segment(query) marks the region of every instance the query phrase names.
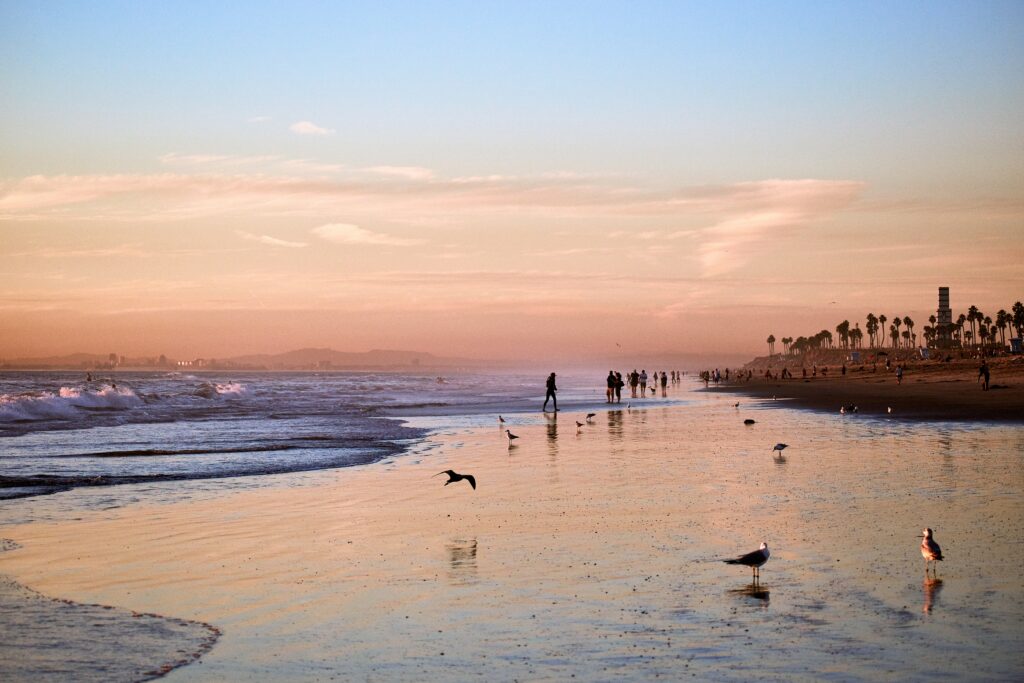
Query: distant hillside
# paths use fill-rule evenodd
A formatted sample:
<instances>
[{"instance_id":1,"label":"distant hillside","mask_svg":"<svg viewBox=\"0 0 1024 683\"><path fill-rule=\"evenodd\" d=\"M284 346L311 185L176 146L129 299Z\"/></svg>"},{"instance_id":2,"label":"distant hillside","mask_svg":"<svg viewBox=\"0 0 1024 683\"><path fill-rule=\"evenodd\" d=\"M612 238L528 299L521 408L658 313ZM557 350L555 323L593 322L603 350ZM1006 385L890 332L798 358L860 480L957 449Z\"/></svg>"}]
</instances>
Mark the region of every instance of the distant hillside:
<instances>
[{"instance_id":1,"label":"distant hillside","mask_svg":"<svg viewBox=\"0 0 1024 683\"><path fill-rule=\"evenodd\" d=\"M482 361L460 358L436 356L430 353L402 350L373 350L365 352L342 352L327 348L305 348L277 354L261 354L236 357L224 361L238 366L261 367L268 369L294 369L397 368L421 367L426 368L478 367L484 365Z\"/></svg>"}]
</instances>

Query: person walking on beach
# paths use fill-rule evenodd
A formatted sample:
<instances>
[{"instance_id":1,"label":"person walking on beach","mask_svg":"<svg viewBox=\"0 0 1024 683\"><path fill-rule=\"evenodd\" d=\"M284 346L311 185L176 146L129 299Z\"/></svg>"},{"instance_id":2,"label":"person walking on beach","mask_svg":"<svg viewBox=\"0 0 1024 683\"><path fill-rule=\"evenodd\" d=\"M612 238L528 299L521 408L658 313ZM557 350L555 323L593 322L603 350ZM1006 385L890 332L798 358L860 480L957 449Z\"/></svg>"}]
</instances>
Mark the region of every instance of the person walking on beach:
<instances>
[{"instance_id":1,"label":"person walking on beach","mask_svg":"<svg viewBox=\"0 0 1024 683\"><path fill-rule=\"evenodd\" d=\"M982 380L982 388L985 392L989 389L990 377L990 370L987 361L983 360L981 365L979 369L979 380Z\"/></svg>"},{"instance_id":2,"label":"person walking on beach","mask_svg":"<svg viewBox=\"0 0 1024 683\"><path fill-rule=\"evenodd\" d=\"M642 369L639 378L640 389L641 393L641 397L646 396L646 388L647 384L648 376L645 369Z\"/></svg>"},{"instance_id":3,"label":"person walking on beach","mask_svg":"<svg viewBox=\"0 0 1024 683\"><path fill-rule=\"evenodd\" d=\"M615 372L615 402L620 404L621 400L621 395L622 389L625 383L623 380L622 374L618 372Z\"/></svg>"},{"instance_id":4,"label":"person walking on beach","mask_svg":"<svg viewBox=\"0 0 1024 683\"><path fill-rule=\"evenodd\" d=\"M606 380L606 403L611 403L613 402L615 390L617 382L614 371L609 370L608 376Z\"/></svg>"},{"instance_id":5,"label":"person walking on beach","mask_svg":"<svg viewBox=\"0 0 1024 683\"><path fill-rule=\"evenodd\" d=\"M553 400L553 407L555 412L558 412L556 394L557 390L556 381L556 373L552 372L547 379L546 384L546 395L542 410L546 412L547 406L549 400Z\"/></svg>"},{"instance_id":6,"label":"person walking on beach","mask_svg":"<svg viewBox=\"0 0 1024 683\"><path fill-rule=\"evenodd\" d=\"M902 383L903 373L903 368L902 364L898 364L896 368L896 376L898 385Z\"/></svg>"},{"instance_id":7,"label":"person walking on beach","mask_svg":"<svg viewBox=\"0 0 1024 683\"><path fill-rule=\"evenodd\" d=\"M637 398L637 389L639 382L639 373L634 369L629 375L629 382L631 389L631 398Z\"/></svg>"}]
</instances>

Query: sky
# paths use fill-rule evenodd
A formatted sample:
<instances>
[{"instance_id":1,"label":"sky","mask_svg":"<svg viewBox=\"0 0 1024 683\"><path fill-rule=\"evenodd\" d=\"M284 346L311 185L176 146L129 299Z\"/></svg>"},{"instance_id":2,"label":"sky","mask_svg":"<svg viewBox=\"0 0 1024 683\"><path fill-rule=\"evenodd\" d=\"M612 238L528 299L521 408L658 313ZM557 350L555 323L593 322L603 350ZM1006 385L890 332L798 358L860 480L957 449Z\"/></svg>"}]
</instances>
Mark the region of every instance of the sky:
<instances>
[{"instance_id":1,"label":"sky","mask_svg":"<svg viewBox=\"0 0 1024 683\"><path fill-rule=\"evenodd\" d=\"M270 2L92 3L0 0L0 359L81 351L188 358L278 352L314 345L349 351L387 348L496 359L549 359L676 353L764 353L766 336L806 336L867 314L910 315L922 326L937 305L937 286L950 286L954 312L974 304L992 316L1024 295L1024 2Z\"/></svg>"}]
</instances>

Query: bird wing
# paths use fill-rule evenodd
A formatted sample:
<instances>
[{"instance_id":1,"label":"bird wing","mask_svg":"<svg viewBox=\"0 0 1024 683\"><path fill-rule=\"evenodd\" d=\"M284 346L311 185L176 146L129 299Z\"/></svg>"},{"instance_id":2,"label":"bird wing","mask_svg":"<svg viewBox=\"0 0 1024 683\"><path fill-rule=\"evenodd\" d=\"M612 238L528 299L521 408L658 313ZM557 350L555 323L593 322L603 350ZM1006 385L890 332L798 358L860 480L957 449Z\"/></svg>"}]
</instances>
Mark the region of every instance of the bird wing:
<instances>
[{"instance_id":1,"label":"bird wing","mask_svg":"<svg viewBox=\"0 0 1024 683\"><path fill-rule=\"evenodd\" d=\"M749 566L765 562L764 552L759 549L734 559L724 560L725 563L732 564L741 564Z\"/></svg>"},{"instance_id":2,"label":"bird wing","mask_svg":"<svg viewBox=\"0 0 1024 683\"><path fill-rule=\"evenodd\" d=\"M463 476L464 479L466 479L474 490L476 489L476 484L475 477L472 475L468 475L468 474Z\"/></svg>"}]
</instances>

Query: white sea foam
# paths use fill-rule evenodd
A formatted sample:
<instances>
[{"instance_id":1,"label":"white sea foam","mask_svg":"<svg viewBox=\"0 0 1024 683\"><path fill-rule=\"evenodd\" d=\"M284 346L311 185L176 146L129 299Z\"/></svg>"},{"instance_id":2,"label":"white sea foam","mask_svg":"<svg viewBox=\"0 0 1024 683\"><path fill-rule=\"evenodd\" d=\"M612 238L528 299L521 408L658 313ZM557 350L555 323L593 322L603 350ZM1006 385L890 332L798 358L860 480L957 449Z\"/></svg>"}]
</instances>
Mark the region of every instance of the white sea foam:
<instances>
[{"instance_id":1,"label":"white sea foam","mask_svg":"<svg viewBox=\"0 0 1024 683\"><path fill-rule=\"evenodd\" d=\"M127 410L142 405L142 401L130 388L106 386L99 390L84 389L76 387L61 387L58 393L46 392L0 395L0 421L6 422L63 419L73 419L82 409L91 410Z\"/></svg>"}]
</instances>

